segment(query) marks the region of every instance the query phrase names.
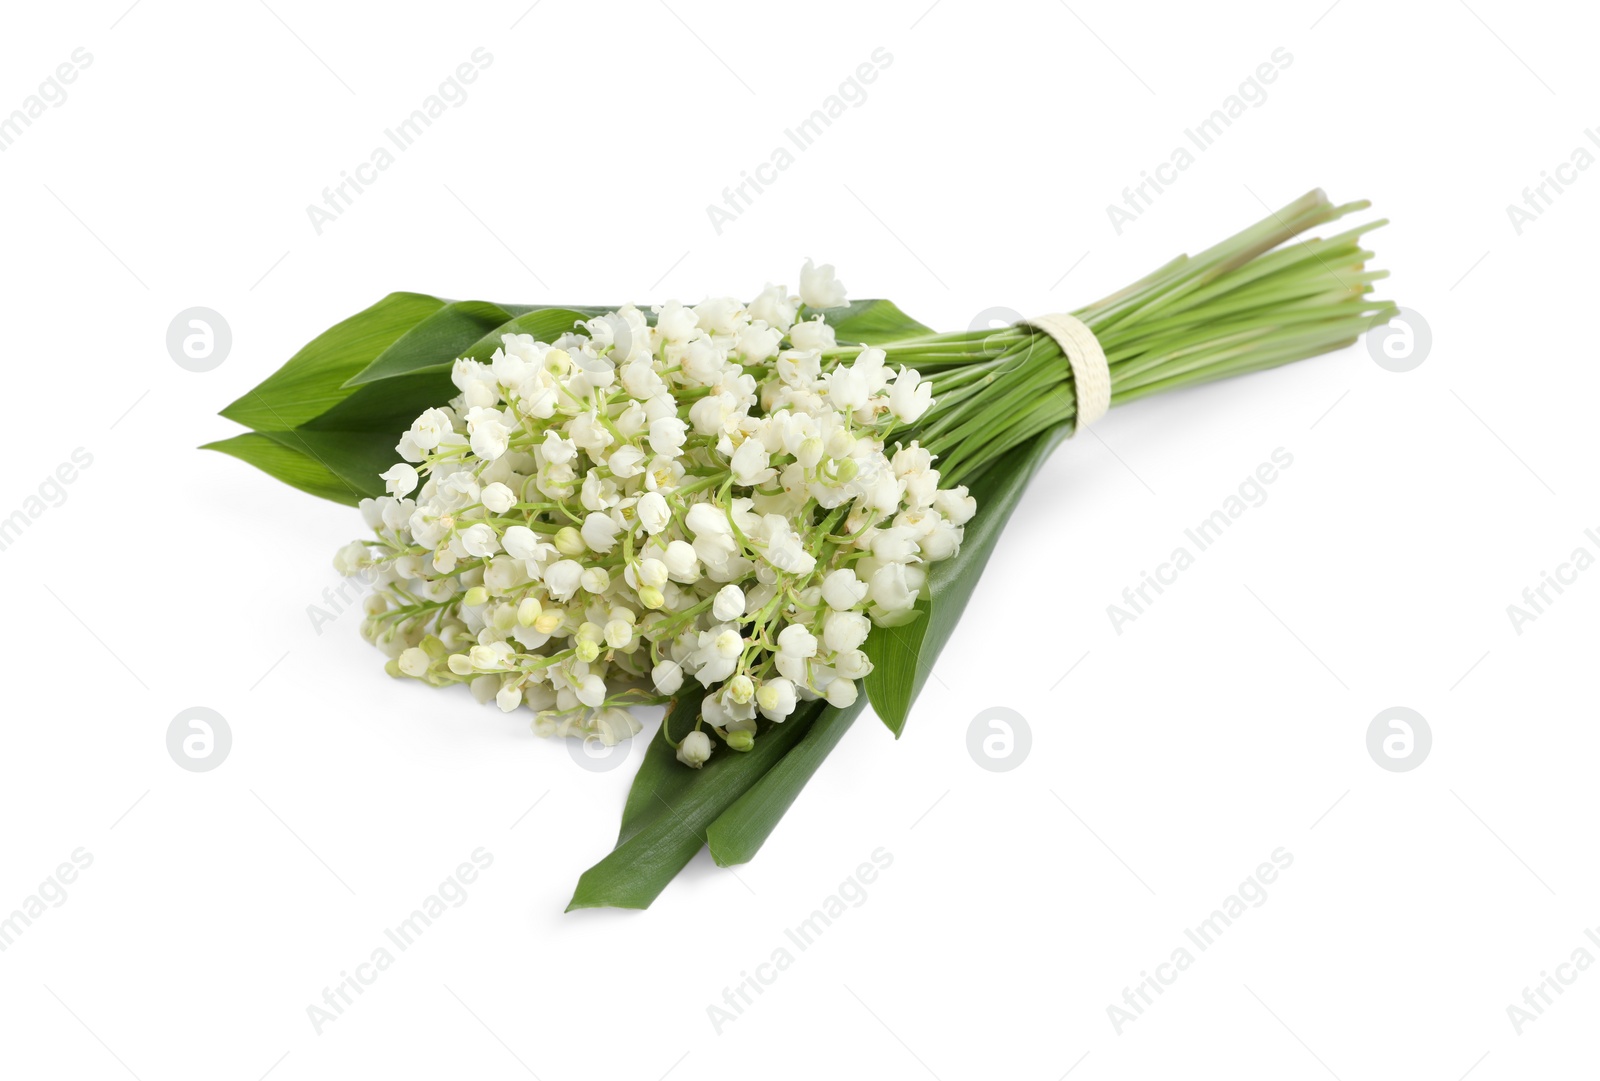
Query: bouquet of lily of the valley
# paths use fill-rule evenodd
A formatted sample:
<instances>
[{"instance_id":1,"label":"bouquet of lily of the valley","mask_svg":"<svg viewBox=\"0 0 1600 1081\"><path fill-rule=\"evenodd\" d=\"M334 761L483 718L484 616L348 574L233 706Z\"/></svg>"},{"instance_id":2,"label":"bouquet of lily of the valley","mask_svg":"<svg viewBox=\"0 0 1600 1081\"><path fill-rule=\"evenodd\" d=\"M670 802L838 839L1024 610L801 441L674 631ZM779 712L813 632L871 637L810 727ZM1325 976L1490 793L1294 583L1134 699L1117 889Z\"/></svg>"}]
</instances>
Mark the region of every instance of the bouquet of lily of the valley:
<instances>
[{"instance_id":1,"label":"bouquet of lily of the valley","mask_svg":"<svg viewBox=\"0 0 1600 1081\"><path fill-rule=\"evenodd\" d=\"M314 495L358 506L371 534L338 550L336 567L371 583L361 633L385 654L388 674L438 688L458 684L507 713L528 708L535 733L616 744L642 730L631 706L667 706L627 800L616 848L581 877L570 906L646 907L704 844L720 865L749 861L867 701L896 736L1026 484L1059 441L1114 402L1306 358L1347 345L1396 309L1369 296L1376 279L1360 239L1377 221L1325 238L1288 241L1368 204L1334 205L1317 190L1195 258L1182 256L1098 304L1004 329L936 334L885 300L849 301L829 266L802 268L798 296L772 285L748 302L727 298L649 308L503 305L398 292L325 332L222 414L254 430L210 445Z\"/></svg>"}]
</instances>

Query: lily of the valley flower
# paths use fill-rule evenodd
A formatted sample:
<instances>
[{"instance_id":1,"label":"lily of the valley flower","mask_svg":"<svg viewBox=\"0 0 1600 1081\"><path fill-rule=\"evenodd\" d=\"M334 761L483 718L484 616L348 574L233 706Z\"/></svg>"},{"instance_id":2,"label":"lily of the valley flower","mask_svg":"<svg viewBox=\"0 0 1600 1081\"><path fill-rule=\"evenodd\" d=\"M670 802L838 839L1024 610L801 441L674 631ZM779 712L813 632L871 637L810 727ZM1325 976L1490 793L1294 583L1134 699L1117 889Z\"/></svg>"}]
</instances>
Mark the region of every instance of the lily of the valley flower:
<instances>
[{"instance_id":1,"label":"lily of the valley flower","mask_svg":"<svg viewBox=\"0 0 1600 1081\"><path fill-rule=\"evenodd\" d=\"M929 562L954 556L976 504L965 489L941 490L933 456L916 444L885 446L891 429L918 421L932 405L932 385L909 367L892 370L882 347L859 347L839 358L834 328L816 314L843 306L846 295L831 266L806 263L797 296L774 284L747 305L728 297L656 306L654 325L631 305L586 321L550 342L508 333L488 362L459 359L450 372L458 397L417 417L395 446L400 461L380 475L388 494L361 507L377 539L341 549L335 565L373 580L362 631L389 656L392 673L437 684L460 682L504 710L532 709L535 732L614 742L638 730L626 705L678 696L689 679L701 692L701 723L679 741L678 759L697 768L707 762L716 736L736 750L750 750L762 722L780 723L808 700L848 706L872 665L862 648L872 625L910 619Z\"/></svg>"}]
</instances>

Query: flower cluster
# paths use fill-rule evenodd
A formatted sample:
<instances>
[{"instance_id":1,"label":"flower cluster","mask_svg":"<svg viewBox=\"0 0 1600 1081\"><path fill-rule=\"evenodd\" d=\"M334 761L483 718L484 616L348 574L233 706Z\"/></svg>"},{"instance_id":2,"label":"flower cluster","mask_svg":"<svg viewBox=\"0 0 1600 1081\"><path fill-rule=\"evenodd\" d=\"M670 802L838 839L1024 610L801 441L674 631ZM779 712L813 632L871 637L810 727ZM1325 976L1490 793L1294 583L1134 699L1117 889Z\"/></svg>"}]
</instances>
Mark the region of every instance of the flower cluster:
<instances>
[{"instance_id":1,"label":"flower cluster","mask_svg":"<svg viewBox=\"0 0 1600 1081\"><path fill-rule=\"evenodd\" d=\"M375 582L362 632L389 656L389 672L438 685L462 683L508 712L526 704L535 710L534 731L615 742L640 730L627 706L665 701L689 689L703 698L697 727L675 741L679 760L698 768L711 755L713 734L734 750L749 750L761 719L780 723L805 699L849 706L872 665L862 648L872 627L911 620L928 563L953 556L976 506L965 488L942 489L930 454L915 443L885 448L888 432L915 422L932 406L932 386L913 369L890 370L880 348L840 348L824 313L845 303L831 267L806 262L798 296L771 285L749 304L720 297L690 308L671 301L646 314L630 305L582 323L550 343L508 333L488 363L458 358L453 367L456 398L419 416L398 442L400 462L382 474L389 495L360 504L375 537L342 548L335 566Z\"/></svg>"}]
</instances>

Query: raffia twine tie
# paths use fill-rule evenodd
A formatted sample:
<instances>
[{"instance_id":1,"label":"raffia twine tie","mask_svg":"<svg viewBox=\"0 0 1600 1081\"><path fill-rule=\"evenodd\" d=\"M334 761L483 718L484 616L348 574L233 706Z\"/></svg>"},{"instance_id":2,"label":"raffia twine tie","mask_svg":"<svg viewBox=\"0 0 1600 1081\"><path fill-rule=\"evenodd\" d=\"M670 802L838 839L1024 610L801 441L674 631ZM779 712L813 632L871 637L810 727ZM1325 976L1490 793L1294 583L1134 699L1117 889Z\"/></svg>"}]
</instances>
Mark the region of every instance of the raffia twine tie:
<instances>
[{"instance_id":1,"label":"raffia twine tie","mask_svg":"<svg viewBox=\"0 0 1600 1081\"><path fill-rule=\"evenodd\" d=\"M1023 324L1046 333L1059 345L1069 364L1073 376L1077 414L1074 428L1080 428L1097 420L1108 411L1111 397L1111 378L1107 358L1095 335L1082 321L1069 314L1052 314L1026 320Z\"/></svg>"}]
</instances>

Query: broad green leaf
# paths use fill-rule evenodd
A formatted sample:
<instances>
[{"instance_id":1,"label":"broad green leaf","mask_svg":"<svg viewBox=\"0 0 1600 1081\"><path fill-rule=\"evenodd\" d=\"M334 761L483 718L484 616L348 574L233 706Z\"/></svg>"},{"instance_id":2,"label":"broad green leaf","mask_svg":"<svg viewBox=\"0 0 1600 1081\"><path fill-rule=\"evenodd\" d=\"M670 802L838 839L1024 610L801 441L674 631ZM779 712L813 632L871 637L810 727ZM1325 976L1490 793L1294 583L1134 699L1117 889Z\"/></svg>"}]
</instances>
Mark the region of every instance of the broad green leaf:
<instances>
[{"instance_id":1,"label":"broad green leaf","mask_svg":"<svg viewBox=\"0 0 1600 1081\"><path fill-rule=\"evenodd\" d=\"M458 301L447 303L402 335L366 366L346 379L345 387L350 388L421 370L449 370L454 360L496 328L512 320L518 313L494 303L481 301Z\"/></svg>"},{"instance_id":2,"label":"broad green leaf","mask_svg":"<svg viewBox=\"0 0 1600 1081\"><path fill-rule=\"evenodd\" d=\"M443 405L459 393L446 370L416 371L359 387L344 400L322 414L297 427L301 430L365 432L383 433L392 451L400 436L424 409Z\"/></svg>"},{"instance_id":3,"label":"broad green leaf","mask_svg":"<svg viewBox=\"0 0 1600 1081\"><path fill-rule=\"evenodd\" d=\"M706 831L717 818L805 735L809 721L792 719L763 732L750 752L739 753L719 746L710 761L697 772L680 765L659 731L652 742L629 797L630 818L625 815L624 834L613 851L581 876L567 910L590 907L647 908L706 842ZM668 771L674 767L684 776L680 779ZM688 729L673 729L680 738Z\"/></svg>"},{"instance_id":4,"label":"broad green leaf","mask_svg":"<svg viewBox=\"0 0 1600 1081\"><path fill-rule=\"evenodd\" d=\"M927 591L917 604L922 617L898 627L874 627L864 647L875 667L865 680L870 703L880 718L899 738L912 705L969 600L1003 528L1036 471L1069 431L1064 427L1041 434L992 465L970 487L979 509L967 524L961 549L954 558L934 564L928 574Z\"/></svg>"},{"instance_id":5,"label":"broad green leaf","mask_svg":"<svg viewBox=\"0 0 1600 1081\"><path fill-rule=\"evenodd\" d=\"M391 433L327 432L303 428L292 431L257 433L314 461L336 476L349 492L359 493L359 497L374 497L384 494L385 485L378 475L400 460L394 449L395 438Z\"/></svg>"},{"instance_id":6,"label":"broad green leaf","mask_svg":"<svg viewBox=\"0 0 1600 1081\"><path fill-rule=\"evenodd\" d=\"M527 333L545 342L573 329L576 323L616 309L592 306L503 305L482 301L447 302L433 316L418 325L348 380L348 387L369 384L416 372L449 372L455 359L462 356L486 362L501 343L502 334Z\"/></svg>"},{"instance_id":7,"label":"broad green leaf","mask_svg":"<svg viewBox=\"0 0 1600 1081\"><path fill-rule=\"evenodd\" d=\"M891 301L884 299L868 299L855 301L842 308L825 310L823 314L827 323L834 328L837 339L842 342L856 342L870 345L916 337L933 333L931 329L908 316Z\"/></svg>"},{"instance_id":8,"label":"broad green leaf","mask_svg":"<svg viewBox=\"0 0 1600 1081\"><path fill-rule=\"evenodd\" d=\"M289 431L267 431L254 434L305 459L332 484L296 485L309 492L343 503L354 503L363 497L383 495L384 485L377 475L401 459L395 448L400 434L423 409L446 402L455 392L448 379L436 373L421 373L367 385L323 415ZM281 480L281 455L270 455L263 461L258 459L265 451L254 439L243 445L249 454L235 454Z\"/></svg>"},{"instance_id":9,"label":"broad green leaf","mask_svg":"<svg viewBox=\"0 0 1600 1081\"><path fill-rule=\"evenodd\" d=\"M664 808L675 803L700 774L676 761L675 752L665 741L663 730L679 740L694 727L700 713L701 695L686 691L672 701L663 717L663 728L656 733L630 788L624 809L617 844L627 841L649 818L665 813Z\"/></svg>"},{"instance_id":10,"label":"broad green leaf","mask_svg":"<svg viewBox=\"0 0 1600 1081\"><path fill-rule=\"evenodd\" d=\"M861 697L851 706L841 709L817 702L807 704L806 709L819 715L797 745L748 789L712 823L707 832L708 844L714 860L720 866L742 864L753 858L824 760L830 754L866 704L867 698ZM793 724L797 716L791 716L784 724Z\"/></svg>"},{"instance_id":11,"label":"broad green leaf","mask_svg":"<svg viewBox=\"0 0 1600 1081\"><path fill-rule=\"evenodd\" d=\"M383 486L376 476L399 459L395 447L400 435L424 409L445 403L457 393L448 372L457 355L489 357L500 342L501 333L530 333L547 341L570 329L577 320L591 317L603 309L543 307L531 310L514 306L445 304L441 308L383 355L388 358L400 357L387 377L341 390L344 397L320 414L288 430L272 426L262 432L269 440L299 452L337 480L337 487L310 489L342 502L382 494ZM458 349L462 328L496 321L499 313L518 312L463 349ZM423 351L431 341L438 350L431 363ZM404 372L402 362L417 365Z\"/></svg>"},{"instance_id":12,"label":"broad green leaf","mask_svg":"<svg viewBox=\"0 0 1600 1081\"><path fill-rule=\"evenodd\" d=\"M256 430L287 430L295 427L330 409L351 394L344 384L413 327L443 306L444 302L428 295L394 292L363 311L324 331L260 384L221 411L221 415Z\"/></svg>"},{"instance_id":13,"label":"broad green leaf","mask_svg":"<svg viewBox=\"0 0 1600 1081\"><path fill-rule=\"evenodd\" d=\"M353 487L324 464L294 448L273 440L260 433L246 432L227 439L207 444L201 448L222 452L255 466L274 478L315 496L352 506L368 493Z\"/></svg>"}]
</instances>

